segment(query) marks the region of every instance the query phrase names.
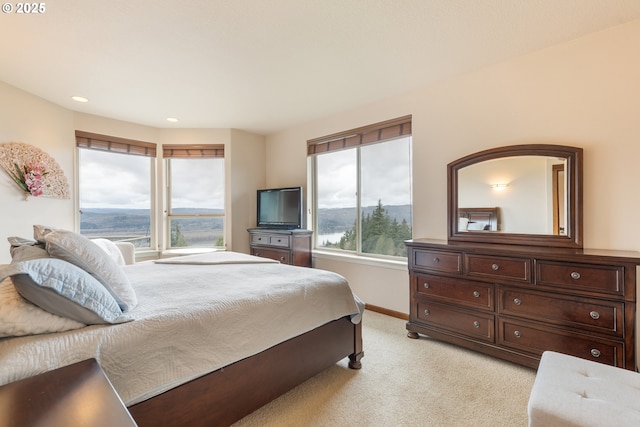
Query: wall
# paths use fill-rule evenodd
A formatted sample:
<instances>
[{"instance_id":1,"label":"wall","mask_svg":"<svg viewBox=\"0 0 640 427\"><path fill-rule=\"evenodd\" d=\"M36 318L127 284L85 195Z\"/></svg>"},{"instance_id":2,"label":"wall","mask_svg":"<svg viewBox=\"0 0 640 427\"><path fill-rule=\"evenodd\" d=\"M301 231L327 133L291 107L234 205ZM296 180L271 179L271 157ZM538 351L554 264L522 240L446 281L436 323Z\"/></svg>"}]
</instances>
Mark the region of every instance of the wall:
<instances>
[{"instance_id":1,"label":"wall","mask_svg":"<svg viewBox=\"0 0 640 427\"><path fill-rule=\"evenodd\" d=\"M71 144L75 144L72 113L40 98L28 94L0 81L0 143L19 142L32 145L43 150L55 160L63 171L72 191L74 182L74 151L68 148ZM10 262L7 236L33 237L33 224L55 224L64 228L72 228L74 224L74 199L32 198L25 202L22 192L4 171L0 170L0 264Z\"/></svg>"},{"instance_id":2,"label":"wall","mask_svg":"<svg viewBox=\"0 0 640 427\"><path fill-rule=\"evenodd\" d=\"M504 145L531 143L546 143L581 146L584 150L584 245L589 248L640 250L640 233L631 220L640 208L637 186L640 181L640 121L640 59L636 44L640 37L640 19L632 22L413 91L409 93L279 132L267 138L267 185L305 183L307 176L305 140L409 114L413 114L413 131L414 237L446 238L447 222L446 165L456 159L477 151ZM317 256L314 265L343 273L356 293L368 303L408 314L408 283L406 271L387 266L380 267ZM277 167L283 158L291 166L287 170Z\"/></svg>"},{"instance_id":3,"label":"wall","mask_svg":"<svg viewBox=\"0 0 640 427\"><path fill-rule=\"evenodd\" d=\"M160 129L87 114L73 112L6 84L0 81L0 143L11 142L22 142L31 144L43 150L56 159L66 176L73 194L76 186L75 167L75 129L149 142L177 144L184 143L198 144L202 143L225 144L228 219L226 233L228 249L245 252L249 251L247 228L255 224L255 190L264 186L265 178L264 150L265 140L263 136L230 129ZM68 200L45 198L31 198L26 202L17 187L6 174L0 172L0 242L6 242L6 238L11 236L32 237L32 224L43 224L74 230L78 220L76 201L73 197ZM0 264L11 262L7 243L0 243ZM157 212L162 216L164 200L156 200ZM160 190L163 184L162 167L159 172L156 184ZM161 236L162 223L160 216L156 221L156 227Z\"/></svg>"}]
</instances>

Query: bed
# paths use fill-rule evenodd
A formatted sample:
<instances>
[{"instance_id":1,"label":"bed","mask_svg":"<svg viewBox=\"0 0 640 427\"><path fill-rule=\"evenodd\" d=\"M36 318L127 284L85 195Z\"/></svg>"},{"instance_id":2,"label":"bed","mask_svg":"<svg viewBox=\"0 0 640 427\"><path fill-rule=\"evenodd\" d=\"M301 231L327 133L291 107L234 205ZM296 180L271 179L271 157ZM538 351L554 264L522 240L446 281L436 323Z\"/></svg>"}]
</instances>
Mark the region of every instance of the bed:
<instances>
[{"instance_id":1,"label":"bed","mask_svg":"<svg viewBox=\"0 0 640 427\"><path fill-rule=\"evenodd\" d=\"M87 359L96 358L139 426L196 426L229 425L347 356L350 368L358 369L363 355L361 320L363 305L352 293L345 279L331 272L281 264L267 259L229 252L204 254L119 266L133 288L136 305L109 324L94 324L61 331L0 338L0 384L4 384ZM0 276L2 283L12 280L18 290L17 279L39 275L14 272L25 264L38 265L38 269L50 274L51 266L68 261L45 258L11 263Z\"/></svg>"}]
</instances>

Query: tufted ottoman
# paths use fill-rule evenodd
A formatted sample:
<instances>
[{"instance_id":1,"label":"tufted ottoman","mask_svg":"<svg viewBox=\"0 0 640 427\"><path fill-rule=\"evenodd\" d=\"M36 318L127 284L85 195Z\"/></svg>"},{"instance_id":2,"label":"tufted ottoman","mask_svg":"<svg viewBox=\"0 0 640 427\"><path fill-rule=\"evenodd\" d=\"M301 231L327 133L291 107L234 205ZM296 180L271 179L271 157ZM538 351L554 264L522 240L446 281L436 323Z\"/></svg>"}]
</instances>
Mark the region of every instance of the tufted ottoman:
<instances>
[{"instance_id":1,"label":"tufted ottoman","mask_svg":"<svg viewBox=\"0 0 640 427\"><path fill-rule=\"evenodd\" d=\"M640 426L640 374L634 372L555 352L548 351L543 353L528 404L529 427L570 427Z\"/></svg>"}]
</instances>

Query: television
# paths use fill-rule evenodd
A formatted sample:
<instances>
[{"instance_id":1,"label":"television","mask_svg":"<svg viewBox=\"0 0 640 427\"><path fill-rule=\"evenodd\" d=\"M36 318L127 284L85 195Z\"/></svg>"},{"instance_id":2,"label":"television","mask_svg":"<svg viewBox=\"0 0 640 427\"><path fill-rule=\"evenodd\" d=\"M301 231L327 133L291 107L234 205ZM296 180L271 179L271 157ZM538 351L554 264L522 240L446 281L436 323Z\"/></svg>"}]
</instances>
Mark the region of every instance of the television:
<instances>
[{"instance_id":1,"label":"television","mask_svg":"<svg viewBox=\"0 0 640 427\"><path fill-rule=\"evenodd\" d=\"M257 190L257 227L289 229L298 229L303 228L303 187L288 187L286 188L278 188Z\"/></svg>"}]
</instances>

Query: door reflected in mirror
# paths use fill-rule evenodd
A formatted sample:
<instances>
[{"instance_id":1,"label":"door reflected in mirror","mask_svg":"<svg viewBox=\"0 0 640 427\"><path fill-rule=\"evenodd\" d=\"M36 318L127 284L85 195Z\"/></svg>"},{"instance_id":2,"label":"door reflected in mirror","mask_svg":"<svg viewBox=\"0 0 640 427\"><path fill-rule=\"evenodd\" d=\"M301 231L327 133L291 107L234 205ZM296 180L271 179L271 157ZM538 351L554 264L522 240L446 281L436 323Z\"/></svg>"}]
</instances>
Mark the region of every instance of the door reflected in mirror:
<instances>
[{"instance_id":1,"label":"door reflected in mirror","mask_svg":"<svg viewBox=\"0 0 640 427\"><path fill-rule=\"evenodd\" d=\"M458 232L471 231L480 231L525 234L550 235L565 235L566 214L567 210L565 170L567 160L563 158L533 155L524 155L492 159L470 165L458 170L458 198L457 203L459 215ZM492 221L482 216L490 210L494 210Z\"/></svg>"}]
</instances>

